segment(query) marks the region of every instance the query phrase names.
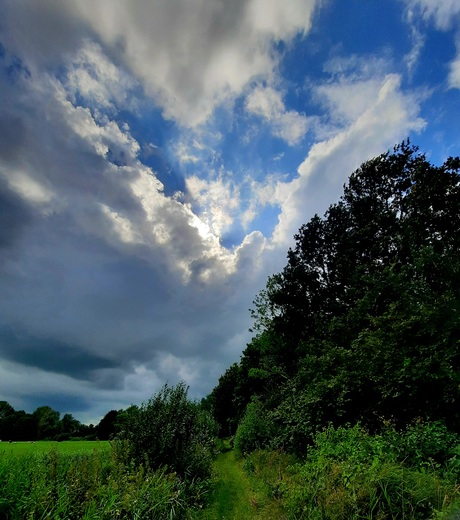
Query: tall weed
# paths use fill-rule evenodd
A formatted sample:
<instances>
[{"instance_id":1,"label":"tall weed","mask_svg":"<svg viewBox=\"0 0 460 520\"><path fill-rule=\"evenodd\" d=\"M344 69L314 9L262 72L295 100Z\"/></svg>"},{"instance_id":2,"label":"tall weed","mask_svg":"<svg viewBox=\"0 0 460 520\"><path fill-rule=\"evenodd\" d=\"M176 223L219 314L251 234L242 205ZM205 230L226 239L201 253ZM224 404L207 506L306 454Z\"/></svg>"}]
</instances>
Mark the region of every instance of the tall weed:
<instances>
[{"instance_id":1,"label":"tall weed","mask_svg":"<svg viewBox=\"0 0 460 520\"><path fill-rule=\"evenodd\" d=\"M292 467L292 482L285 494L285 505L292 519L322 520L389 519L426 520L453 509L453 505L459 496L456 481L441 472L439 466L421 463L425 460L421 454L416 459L408 457L409 448L412 444L414 429L404 433L395 432L372 436L358 425L352 428L329 428L318 434L305 462ZM429 452L436 447L432 444Z\"/></svg>"},{"instance_id":2,"label":"tall weed","mask_svg":"<svg viewBox=\"0 0 460 520\"><path fill-rule=\"evenodd\" d=\"M138 519L152 520L188 518L189 507L183 487L183 483L173 474L167 474L165 469L153 471L143 466L134 466L126 462L129 458L121 453L121 446L117 445L111 452L97 452L75 455L63 454L53 451L48 454L32 455L21 457L2 458L0 462L0 518L7 520L42 519L49 518L67 520L87 520Z\"/></svg>"}]
</instances>

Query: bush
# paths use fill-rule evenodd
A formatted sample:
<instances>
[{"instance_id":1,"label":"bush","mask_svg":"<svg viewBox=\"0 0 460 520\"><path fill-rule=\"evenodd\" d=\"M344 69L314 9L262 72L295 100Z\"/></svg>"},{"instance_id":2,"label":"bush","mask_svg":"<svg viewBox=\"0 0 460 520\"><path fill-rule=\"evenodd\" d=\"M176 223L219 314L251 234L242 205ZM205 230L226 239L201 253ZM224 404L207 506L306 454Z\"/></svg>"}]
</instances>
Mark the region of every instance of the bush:
<instances>
[{"instance_id":1,"label":"bush","mask_svg":"<svg viewBox=\"0 0 460 520\"><path fill-rule=\"evenodd\" d=\"M196 479L206 479L210 477L214 448L214 438L217 431L216 423L210 414L202 409L199 404L188 399L187 395L188 389L183 382L173 387L166 385L154 396L139 408L133 409L126 419L125 439L130 442L134 459L137 464L145 464L154 470L166 466L170 472L175 472L180 478L190 480Z\"/></svg>"},{"instance_id":2,"label":"bush","mask_svg":"<svg viewBox=\"0 0 460 520\"><path fill-rule=\"evenodd\" d=\"M424 422L419 420L413 424L409 425L404 431L398 432L392 428L388 428L383 434L387 443L395 453L399 461L411 466L421 468L424 466L429 466L443 468L447 466L451 467L450 462L457 458L457 452L460 445L460 438L458 434L449 431L445 425L439 421L435 422Z\"/></svg>"},{"instance_id":3,"label":"bush","mask_svg":"<svg viewBox=\"0 0 460 520\"><path fill-rule=\"evenodd\" d=\"M358 425L351 428L328 428L316 435L314 444L305 462L294 466L293 485L286 490L286 506L292 518L298 519L321 520L387 519L426 520L441 511L448 511L458 497L457 480L445 478L436 465L422 464L422 451L415 459L402 455L410 453L409 447L413 446L415 433L428 441L421 448L431 456L436 447L427 440L434 431L443 431L436 425L410 429L406 432L387 431L384 435L371 436ZM447 437L439 437L440 447L444 446Z\"/></svg>"},{"instance_id":4,"label":"bush","mask_svg":"<svg viewBox=\"0 0 460 520\"><path fill-rule=\"evenodd\" d=\"M234 443L235 451L241 456L262 448L268 447L272 438L273 428L271 424L268 420L265 412L259 402L256 400L248 404L243 418L238 427L235 437Z\"/></svg>"}]
</instances>

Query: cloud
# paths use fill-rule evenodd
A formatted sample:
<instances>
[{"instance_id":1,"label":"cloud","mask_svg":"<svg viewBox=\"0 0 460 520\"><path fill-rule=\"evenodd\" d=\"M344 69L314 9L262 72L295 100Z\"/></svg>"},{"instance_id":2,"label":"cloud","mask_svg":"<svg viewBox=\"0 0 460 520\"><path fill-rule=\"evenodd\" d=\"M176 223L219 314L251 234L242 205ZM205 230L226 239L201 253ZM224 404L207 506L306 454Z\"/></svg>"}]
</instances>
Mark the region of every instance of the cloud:
<instances>
[{"instance_id":1,"label":"cloud","mask_svg":"<svg viewBox=\"0 0 460 520\"><path fill-rule=\"evenodd\" d=\"M406 7L408 14L408 20L412 25L412 32L414 32L414 23L415 13L419 13L426 22L434 21L435 26L439 29L445 31L453 29L456 31L457 45L457 55L449 65L449 70L447 82L449 88L460 88L460 32L457 25L460 21L460 4L455 0L441 0L437 2L433 2L429 0L406 0Z\"/></svg>"},{"instance_id":2,"label":"cloud","mask_svg":"<svg viewBox=\"0 0 460 520\"><path fill-rule=\"evenodd\" d=\"M246 100L246 110L250 113L254 114L262 118L268 122L274 135L284 140L291 146L298 144L304 138L307 131L307 119L305 115L301 114L294 110L287 110L283 101L280 93L271 87L259 86L250 92Z\"/></svg>"},{"instance_id":3,"label":"cloud","mask_svg":"<svg viewBox=\"0 0 460 520\"><path fill-rule=\"evenodd\" d=\"M10 76L5 65L0 72L0 89L3 95L0 107L0 118L11 123L0 138L0 194L2 221L10 223L0 234L1 340L2 360L12 369L3 374L2 395L14 405L25 406L27 394L59 399L50 387L64 385L68 392L82 396L78 406L87 408L86 414L106 413L99 406L91 411L91 395L119 407L144 400L165 381L184 375L197 393L205 393L229 363L234 361L248 336L249 320L247 309L261 281L259 271L264 241L256 235L249 237L233 252L221 246L217 232L223 228L237 203L237 188L219 176L205 186L191 179L197 204L214 210L212 225L205 234L189 204L166 195L154 171L139 160L140 147L127 124L114 116L114 107L128 99L131 83L122 81L115 92L104 89L106 75L98 76L97 86L83 89L74 71L97 70L108 59L98 46L93 53L83 49L78 60L68 61L65 73L57 76L38 68L30 74L21 73ZM88 107L74 104L78 92L84 90ZM20 377L30 379L23 391L14 390ZM140 389L135 381L139 374L151 382ZM123 77L123 70L108 68L111 77ZM221 221L213 206L222 205Z\"/></svg>"},{"instance_id":4,"label":"cloud","mask_svg":"<svg viewBox=\"0 0 460 520\"><path fill-rule=\"evenodd\" d=\"M200 217L203 222L204 226L197 224L202 236L206 237L212 234L215 236L221 237L224 232L229 229L233 222L233 216L240 206L239 193L239 189L231 179L224 179L224 173L220 172L216 177L209 180L199 178L196 176L191 176L186 179L186 188L192 204L196 203L199 208Z\"/></svg>"},{"instance_id":5,"label":"cloud","mask_svg":"<svg viewBox=\"0 0 460 520\"><path fill-rule=\"evenodd\" d=\"M460 52L459 52L455 60L451 62L448 80L449 87L452 88L460 89Z\"/></svg>"},{"instance_id":6,"label":"cloud","mask_svg":"<svg viewBox=\"0 0 460 520\"><path fill-rule=\"evenodd\" d=\"M420 11L425 20L434 19L437 27L444 30L450 28L454 23L455 17L460 14L460 4L455 0L441 0L434 2L431 0L405 0L408 8Z\"/></svg>"},{"instance_id":7,"label":"cloud","mask_svg":"<svg viewBox=\"0 0 460 520\"><path fill-rule=\"evenodd\" d=\"M336 90L336 86L320 87L320 91L327 97L331 113L337 111L346 117L348 124L337 130L333 136L326 140L316 143L310 150L306 158L298 168L299 177L292 181L276 227L273 234L273 243L286 246L293 235L303 223L315 213L322 215L330 204L338 199L341 193L341 188L349 176L363 161L380 153L412 132L419 132L425 127L425 121L419 117L420 103L420 95L402 92L401 79L397 74L387 74L376 87L376 80L368 80L371 84L356 83L354 76L348 85L342 77L338 82L344 88ZM366 97L350 109L349 100L360 99L364 91Z\"/></svg>"},{"instance_id":8,"label":"cloud","mask_svg":"<svg viewBox=\"0 0 460 520\"><path fill-rule=\"evenodd\" d=\"M309 31L316 2L312 0L293 0L287 4L281 0L238 0L231 2L208 0L160 0L153 4L146 0L140 0L128 4L119 0L82 0L77 3L45 0L38 6L31 0L26 1L27 7L7 0L3 9L4 28L8 43L15 51L40 63L50 63L59 60L59 56L81 46L80 39L93 33L109 51L114 59L133 72L163 110L165 115L186 126L194 126L205 121L219 104L240 94L248 83L259 77L269 77L274 73L279 57L272 43L281 40L288 41L298 34ZM88 70L80 70L73 79L82 90L97 89Z\"/></svg>"}]
</instances>

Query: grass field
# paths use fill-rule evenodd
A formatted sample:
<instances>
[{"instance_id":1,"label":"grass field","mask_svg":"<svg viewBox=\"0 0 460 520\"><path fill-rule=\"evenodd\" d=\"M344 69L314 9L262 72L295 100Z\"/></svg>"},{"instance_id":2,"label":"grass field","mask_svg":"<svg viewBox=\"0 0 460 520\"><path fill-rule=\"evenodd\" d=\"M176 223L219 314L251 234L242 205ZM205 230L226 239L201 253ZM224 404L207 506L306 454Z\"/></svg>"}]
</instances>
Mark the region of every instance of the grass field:
<instances>
[{"instance_id":1,"label":"grass field","mask_svg":"<svg viewBox=\"0 0 460 520\"><path fill-rule=\"evenodd\" d=\"M38 441L33 443L25 442L0 442L0 456L16 456L34 454L40 454L47 453L54 450L61 454L71 454L90 453L96 450L110 450L110 443L107 441L64 441L60 442L54 441Z\"/></svg>"},{"instance_id":2,"label":"grass field","mask_svg":"<svg viewBox=\"0 0 460 520\"><path fill-rule=\"evenodd\" d=\"M62 442L36 442L0 443L0 519L13 520L35 519L72 520L130 520L134 519L151 520L178 519L187 517L189 506L180 483L173 474L169 474L164 470L153 471L141 465L132 466L128 447L121 442L111 446L110 442L66 441Z\"/></svg>"}]
</instances>

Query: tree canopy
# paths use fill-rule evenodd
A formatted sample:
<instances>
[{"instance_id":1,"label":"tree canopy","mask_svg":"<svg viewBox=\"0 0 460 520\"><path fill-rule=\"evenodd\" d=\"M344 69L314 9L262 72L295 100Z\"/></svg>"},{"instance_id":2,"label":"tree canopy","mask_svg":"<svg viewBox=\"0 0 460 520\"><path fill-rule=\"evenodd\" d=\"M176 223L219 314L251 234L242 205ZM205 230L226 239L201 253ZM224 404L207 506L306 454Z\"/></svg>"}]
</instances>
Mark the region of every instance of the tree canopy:
<instances>
[{"instance_id":1,"label":"tree canopy","mask_svg":"<svg viewBox=\"0 0 460 520\"><path fill-rule=\"evenodd\" d=\"M215 402L232 399L226 426L239 420L252 397L258 396L278 428L278 442L299 450L315 431L325 425L361 422L376 429L383 419L405 424L418 417L446 420L453 429L460 430L459 399L460 395L460 158L448 158L442 166L434 166L408 142L403 142L393 150L368 161L352 174L339 201L331 205L323 217L316 215L295 234L295 246L289 250L285 269L269 278L266 288L257 296L253 312L255 336L243 353L240 363L230 368L213 392ZM229 397L228 384L236 376L237 380ZM218 419L222 424L221 409Z\"/></svg>"}]
</instances>

